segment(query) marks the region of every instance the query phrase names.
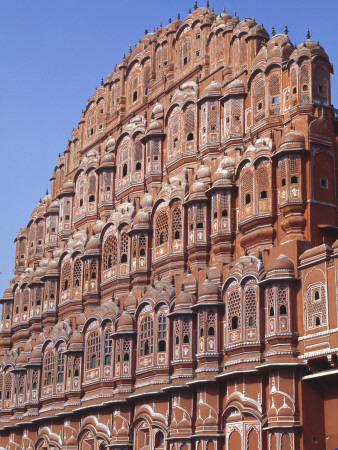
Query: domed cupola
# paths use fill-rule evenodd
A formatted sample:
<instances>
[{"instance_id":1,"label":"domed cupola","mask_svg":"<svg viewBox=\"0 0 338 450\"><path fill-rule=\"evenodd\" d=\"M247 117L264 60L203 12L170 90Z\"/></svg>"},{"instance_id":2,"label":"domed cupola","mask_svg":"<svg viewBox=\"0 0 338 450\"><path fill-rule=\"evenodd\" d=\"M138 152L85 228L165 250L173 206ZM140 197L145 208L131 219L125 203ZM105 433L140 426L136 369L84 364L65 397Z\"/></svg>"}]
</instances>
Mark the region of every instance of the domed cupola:
<instances>
[{"instance_id":1,"label":"domed cupola","mask_svg":"<svg viewBox=\"0 0 338 450\"><path fill-rule=\"evenodd\" d=\"M153 206L153 198L151 194L149 192L145 192L145 193L141 199L140 204L141 208L147 211L151 210Z\"/></svg>"},{"instance_id":2,"label":"domed cupola","mask_svg":"<svg viewBox=\"0 0 338 450\"><path fill-rule=\"evenodd\" d=\"M211 281L209 279L207 274L205 280L202 285L199 289L198 296L198 302L199 304L204 303L213 303L219 301L219 290L218 286Z\"/></svg>"},{"instance_id":3,"label":"domed cupola","mask_svg":"<svg viewBox=\"0 0 338 450\"><path fill-rule=\"evenodd\" d=\"M105 145L105 151L106 153L110 153L114 151L116 143L115 139L111 136L110 136Z\"/></svg>"},{"instance_id":4,"label":"domed cupola","mask_svg":"<svg viewBox=\"0 0 338 450\"><path fill-rule=\"evenodd\" d=\"M100 235L95 233L93 229L91 238L88 241L86 245L86 249L85 254L87 255L91 255L95 254L96 255L101 253L101 242Z\"/></svg>"},{"instance_id":5,"label":"domed cupola","mask_svg":"<svg viewBox=\"0 0 338 450\"><path fill-rule=\"evenodd\" d=\"M202 99L211 98L220 98L222 95L222 89L220 83L217 82L213 80L204 90L201 97Z\"/></svg>"},{"instance_id":6,"label":"domed cupola","mask_svg":"<svg viewBox=\"0 0 338 450\"><path fill-rule=\"evenodd\" d=\"M133 292L130 292L126 299L125 300L123 305L127 312L130 313L134 313L136 309L137 305L137 300Z\"/></svg>"},{"instance_id":7,"label":"domed cupola","mask_svg":"<svg viewBox=\"0 0 338 450\"><path fill-rule=\"evenodd\" d=\"M266 279L276 279L280 278L284 279L289 278L295 278L294 266L294 262L285 255L281 254L269 264L266 270Z\"/></svg>"},{"instance_id":8,"label":"domed cupola","mask_svg":"<svg viewBox=\"0 0 338 450\"><path fill-rule=\"evenodd\" d=\"M132 333L136 332L135 320L134 319L132 315L127 312L123 312L123 313L118 320L117 326L116 333L121 334L128 333L132 332Z\"/></svg>"},{"instance_id":9,"label":"domed cupola","mask_svg":"<svg viewBox=\"0 0 338 450\"><path fill-rule=\"evenodd\" d=\"M175 311L190 309L193 306L194 302L192 295L185 291L184 289L184 285L182 283L181 290L181 291L177 297L175 303Z\"/></svg>"},{"instance_id":10,"label":"domed cupola","mask_svg":"<svg viewBox=\"0 0 338 450\"><path fill-rule=\"evenodd\" d=\"M210 170L209 166L205 165L203 160L202 160L200 165L197 170L196 175L195 177L197 181L202 182L208 184L211 182L211 168Z\"/></svg>"},{"instance_id":11,"label":"domed cupola","mask_svg":"<svg viewBox=\"0 0 338 450\"><path fill-rule=\"evenodd\" d=\"M296 150L305 149L305 137L303 133L292 129L291 131L287 133L283 136L282 137L279 142L279 153L280 151L289 150Z\"/></svg>"},{"instance_id":12,"label":"domed cupola","mask_svg":"<svg viewBox=\"0 0 338 450\"><path fill-rule=\"evenodd\" d=\"M143 210L144 209L139 209L133 220L133 229L148 229L150 224L150 213Z\"/></svg>"},{"instance_id":13,"label":"domed cupola","mask_svg":"<svg viewBox=\"0 0 338 450\"><path fill-rule=\"evenodd\" d=\"M75 351L80 352L83 350L84 346L83 335L76 329L71 336L68 343L68 347L70 351Z\"/></svg>"}]
</instances>

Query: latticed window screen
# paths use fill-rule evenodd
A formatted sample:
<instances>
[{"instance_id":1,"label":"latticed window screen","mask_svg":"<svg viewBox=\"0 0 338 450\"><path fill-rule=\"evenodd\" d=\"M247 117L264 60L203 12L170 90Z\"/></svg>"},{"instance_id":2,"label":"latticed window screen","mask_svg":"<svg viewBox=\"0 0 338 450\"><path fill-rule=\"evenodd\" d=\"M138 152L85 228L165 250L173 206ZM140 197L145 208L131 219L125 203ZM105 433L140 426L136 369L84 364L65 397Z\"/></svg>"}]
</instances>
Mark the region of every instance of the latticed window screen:
<instances>
[{"instance_id":1,"label":"latticed window screen","mask_svg":"<svg viewBox=\"0 0 338 450\"><path fill-rule=\"evenodd\" d=\"M265 96L265 87L264 80L260 79L262 80L257 81L254 88L254 102L255 114L258 115L262 113L264 113L265 105L265 100L264 102Z\"/></svg>"},{"instance_id":2,"label":"latticed window screen","mask_svg":"<svg viewBox=\"0 0 338 450\"><path fill-rule=\"evenodd\" d=\"M35 237L35 224L32 224L29 230L28 238L30 247L32 247L34 245Z\"/></svg>"},{"instance_id":3,"label":"latticed window screen","mask_svg":"<svg viewBox=\"0 0 338 450\"><path fill-rule=\"evenodd\" d=\"M163 339L167 337L167 320L166 316L162 313L161 313L158 318L158 337L159 339Z\"/></svg>"},{"instance_id":4,"label":"latticed window screen","mask_svg":"<svg viewBox=\"0 0 338 450\"><path fill-rule=\"evenodd\" d=\"M314 87L315 91L314 92L316 96L326 97L327 96L328 86L327 76L324 70L320 68L316 68L314 71Z\"/></svg>"},{"instance_id":5,"label":"latticed window screen","mask_svg":"<svg viewBox=\"0 0 338 450\"><path fill-rule=\"evenodd\" d=\"M147 65L144 70L144 88L145 90L150 87L150 65Z\"/></svg>"},{"instance_id":6,"label":"latticed window screen","mask_svg":"<svg viewBox=\"0 0 338 450\"><path fill-rule=\"evenodd\" d=\"M247 51L246 44L243 38L242 38L240 42L240 67L243 68L247 63Z\"/></svg>"},{"instance_id":7,"label":"latticed window screen","mask_svg":"<svg viewBox=\"0 0 338 450\"><path fill-rule=\"evenodd\" d=\"M87 137L89 138L96 133L96 115L94 111L89 117L88 119L87 126Z\"/></svg>"},{"instance_id":8,"label":"latticed window screen","mask_svg":"<svg viewBox=\"0 0 338 450\"><path fill-rule=\"evenodd\" d=\"M130 356L131 348L131 344L130 339L126 338L124 338L123 343L123 356L124 360L128 360L127 359L126 355Z\"/></svg>"},{"instance_id":9,"label":"latticed window screen","mask_svg":"<svg viewBox=\"0 0 338 450\"><path fill-rule=\"evenodd\" d=\"M75 287L77 286L81 286L82 272L82 261L79 259L77 259L74 264L73 275L73 286Z\"/></svg>"},{"instance_id":10,"label":"latticed window screen","mask_svg":"<svg viewBox=\"0 0 338 450\"><path fill-rule=\"evenodd\" d=\"M211 39L209 44L210 54L210 63L212 70L214 70L216 62L216 35L213 35Z\"/></svg>"},{"instance_id":11,"label":"latticed window screen","mask_svg":"<svg viewBox=\"0 0 338 450\"><path fill-rule=\"evenodd\" d=\"M223 61L224 57L224 38L222 33L219 33L217 38L216 45L216 59L217 65Z\"/></svg>"},{"instance_id":12,"label":"latticed window screen","mask_svg":"<svg viewBox=\"0 0 338 450\"><path fill-rule=\"evenodd\" d=\"M279 170L280 176L280 180L282 180L286 178L286 173L285 160L281 160L279 163Z\"/></svg>"},{"instance_id":13,"label":"latticed window screen","mask_svg":"<svg viewBox=\"0 0 338 450\"><path fill-rule=\"evenodd\" d=\"M97 262L98 261L94 260L92 262L91 260L90 267L90 275L92 279L96 279L97 275Z\"/></svg>"},{"instance_id":14,"label":"latticed window screen","mask_svg":"<svg viewBox=\"0 0 338 450\"><path fill-rule=\"evenodd\" d=\"M112 334L110 330L108 328L105 332L104 337L104 355L111 354L112 350Z\"/></svg>"},{"instance_id":15,"label":"latticed window screen","mask_svg":"<svg viewBox=\"0 0 338 450\"><path fill-rule=\"evenodd\" d=\"M280 93L280 83L279 76L276 74L274 74L270 76L269 81L269 89L270 95L271 97L276 96L278 96Z\"/></svg>"},{"instance_id":16,"label":"latticed window screen","mask_svg":"<svg viewBox=\"0 0 338 450\"><path fill-rule=\"evenodd\" d=\"M306 292L306 325L307 329L311 329L317 326L326 326L328 322L327 319L327 315L326 294L324 285L322 283L309 287Z\"/></svg>"},{"instance_id":17,"label":"latticed window screen","mask_svg":"<svg viewBox=\"0 0 338 450\"><path fill-rule=\"evenodd\" d=\"M203 204L197 204L196 207L196 220L199 224L199 222L204 222L205 218L205 209Z\"/></svg>"},{"instance_id":18,"label":"latticed window screen","mask_svg":"<svg viewBox=\"0 0 338 450\"><path fill-rule=\"evenodd\" d=\"M208 121L209 131L213 132L217 132L218 130L219 115L218 110L218 102L214 101L215 102L209 102L208 107Z\"/></svg>"},{"instance_id":19,"label":"latticed window screen","mask_svg":"<svg viewBox=\"0 0 338 450\"><path fill-rule=\"evenodd\" d=\"M290 174L293 175L297 175L298 173L298 158L295 157L291 157L289 160L289 166Z\"/></svg>"},{"instance_id":20,"label":"latticed window screen","mask_svg":"<svg viewBox=\"0 0 338 450\"><path fill-rule=\"evenodd\" d=\"M140 356L142 356L153 353L153 333L154 335L153 326L153 322L152 317L148 316L143 319L141 323L140 344Z\"/></svg>"},{"instance_id":21,"label":"latticed window screen","mask_svg":"<svg viewBox=\"0 0 338 450\"><path fill-rule=\"evenodd\" d=\"M183 40L180 47L180 64L181 68L188 64L190 64L189 63L191 59L191 38L188 36L183 39Z\"/></svg>"},{"instance_id":22,"label":"latticed window screen","mask_svg":"<svg viewBox=\"0 0 338 450\"><path fill-rule=\"evenodd\" d=\"M116 265L117 261L117 240L115 236L111 235L112 236L109 236L105 242L104 246L103 255L103 269L106 270Z\"/></svg>"},{"instance_id":23,"label":"latticed window screen","mask_svg":"<svg viewBox=\"0 0 338 450\"><path fill-rule=\"evenodd\" d=\"M279 305L283 304L287 305L287 289L284 287L280 287L278 290L278 303Z\"/></svg>"},{"instance_id":24,"label":"latticed window screen","mask_svg":"<svg viewBox=\"0 0 338 450\"><path fill-rule=\"evenodd\" d=\"M240 326L241 324L241 297L238 291L232 291L229 296L228 299L228 329L231 330L233 329L232 324L233 326L233 317L237 317L237 325Z\"/></svg>"},{"instance_id":25,"label":"latticed window screen","mask_svg":"<svg viewBox=\"0 0 338 450\"><path fill-rule=\"evenodd\" d=\"M62 382L64 377L63 378L63 374L65 369L65 355L62 350L63 349L60 349L57 354L57 380L58 382Z\"/></svg>"},{"instance_id":26,"label":"latticed window screen","mask_svg":"<svg viewBox=\"0 0 338 450\"><path fill-rule=\"evenodd\" d=\"M251 202L253 199L253 176L251 171L244 173L242 180L242 204L245 205L246 203L250 203L247 196L249 193Z\"/></svg>"},{"instance_id":27,"label":"latticed window screen","mask_svg":"<svg viewBox=\"0 0 338 450\"><path fill-rule=\"evenodd\" d=\"M260 169L258 173L258 185L260 193L263 190L267 191L269 187L269 176L267 168L264 167Z\"/></svg>"},{"instance_id":28,"label":"latticed window screen","mask_svg":"<svg viewBox=\"0 0 338 450\"><path fill-rule=\"evenodd\" d=\"M172 212L172 233L173 239L177 239L181 238L182 230L182 216L181 209L180 207L176 207Z\"/></svg>"},{"instance_id":29,"label":"latticed window screen","mask_svg":"<svg viewBox=\"0 0 338 450\"><path fill-rule=\"evenodd\" d=\"M157 246L162 244L168 241L168 217L167 212L163 211L161 212L160 212L156 219L156 244Z\"/></svg>"},{"instance_id":30,"label":"latticed window screen","mask_svg":"<svg viewBox=\"0 0 338 450\"><path fill-rule=\"evenodd\" d=\"M185 131L187 137L189 133L194 133L195 127L195 106L192 105L191 107L190 105L186 111L185 119L186 117L185 127Z\"/></svg>"},{"instance_id":31,"label":"latticed window screen","mask_svg":"<svg viewBox=\"0 0 338 450\"><path fill-rule=\"evenodd\" d=\"M43 234L43 223L39 223L38 225L37 232L37 240L38 245L41 245L42 244Z\"/></svg>"},{"instance_id":32,"label":"latticed window screen","mask_svg":"<svg viewBox=\"0 0 338 450\"><path fill-rule=\"evenodd\" d=\"M95 195L96 191L96 175L93 173L89 175L88 180L88 195Z\"/></svg>"},{"instance_id":33,"label":"latticed window screen","mask_svg":"<svg viewBox=\"0 0 338 450\"><path fill-rule=\"evenodd\" d=\"M54 353L53 351L49 351L45 354L44 369L44 383L45 385L50 384L53 382L54 378Z\"/></svg>"},{"instance_id":34,"label":"latticed window screen","mask_svg":"<svg viewBox=\"0 0 338 450\"><path fill-rule=\"evenodd\" d=\"M184 339L184 336L188 336L190 339L191 331L191 322L187 320L183 320L182 325L182 334Z\"/></svg>"},{"instance_id":35,"label":"latticed window screen","mask_svg":"<svg viewBox=\"0 0 338 450\"><path fill-rule=\"evenodd\" d=\"M293 68L291 72L291 85L292 89L297 88L297 73L295 68ZM293 90L292 91L293 93Z\"/></svg>"},{"instance_id":36,"label":"latticed window screen","mask_svg":"<svg viewBox=\"0 0 338 450\"><path fill-rule=\"evenodd\" d=\"M100 337L98 331L94 331L88 336L87 343L87 369L93 368L99 366L100 364L100 354L101 342Z\"/></svg>"},{"instance_id":37,"label":"latticed window screen","mask_svg":"<svg viewBox=\"0 0 338 450\"><path fill-rule=\"evenodd\" d=\"M129 85L129 98L130 104L140 99L140 94L139 90L140 82L140 76L139 74L135 74L131 79Z\"/></svg>"},{"instance_id":38,"label":"latticed window screen","mask_svg":"<svg viewBox=\"0 0 338 450\"><path fill-rule=\"evenodd\" d=\"M235 99L231 101L232 107L232 113L233 121L234 123L243 121L242 120L242 100L240 99Z\"/></svg>"},{"instance_id":39,"label":"latticed window screen","mask_svg":"<svg viewBox=\"0 0 338 450\"><path fill-rule=\"evenodd\" d=\"M112 173L110 172L106 172L103 174L104 180L104 184L106 192L107 191L111 189L112 179Z\"/></svg>"},{"instance_id":40,"label":"latticed window screen","mask_svg":"<svg viewBox=\"0 0 338 450\"><path fill-rule=\"evenodd\" d=\"M12 397L12 393L13 377L12 373L7 373L5 377L5 396L7 399Z\"/></svg>"},{"instance_id":41,"label":"latticed window screen","mask_svg":"<svg viewBox=\"0 0 338 450\"><path fill-rule=\"evenodd\" d=\"M254 326L256 325L257 317L257 307L256 292L254 288L249 287L245 291L244 302L245 300L245 322L246 326Z\"/></svg>"},{"instance_id":42,"label":"latticed window screen","mask_svg":"<svg viewBox=\"0 0 338 450\"><path fill-rule=\"evenodd\" d=\"M129 245L129 239L126 233L122 233L121 238L121 262L127 262Z\"/></svg>"},{"instance_id":43,"label":"latticed window screen","mask_svg":"<svg viewBox=\"0 0 338 450\"><path fill-rule=\"evenodd\" d=\"M309 69L307 65L303 65L300 70L300 81L302 93L308 91L309 87Z\"/></svg>"},{"instance_id":44,"label":"latticed window screen","mask_svg":"<svg viewBox=\"0 0 338 450\"><path fill-rule=\"evenodd\" d=\"M70 286L71 270L71 265L69 261L65 262L62 269L62 277L61 275L62 283L61 281L62 291L63 291L67 290Z\"/></svg>"},{"instance_id":45,"label":"latticed window screen","mask_svg":"<svg viewBox=\"0 0 338 450\"><path fill-rule=\"evenodd\" d=\"M139 139L135 144L135 162L142 162L143 158L143 150L142 143Z\"/></svg>"}]
</instances>

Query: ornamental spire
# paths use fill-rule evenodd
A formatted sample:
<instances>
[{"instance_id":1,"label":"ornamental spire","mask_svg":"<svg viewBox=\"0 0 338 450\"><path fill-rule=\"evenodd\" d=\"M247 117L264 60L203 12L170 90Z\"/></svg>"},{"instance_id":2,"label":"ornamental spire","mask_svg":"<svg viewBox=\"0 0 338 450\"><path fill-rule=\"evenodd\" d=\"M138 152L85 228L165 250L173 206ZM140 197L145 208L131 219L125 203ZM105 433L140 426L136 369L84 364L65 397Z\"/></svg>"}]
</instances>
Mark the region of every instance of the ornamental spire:
<instances>
[{"instance_id":1,"label":"ornamental spire","mask_svg":"<svg viewBox=\"0 0 338 450\"><path fill-rule=\"evenodd\" d=\"M310 40L311 37L310 32L308 27L306 36L307 40Z\"/></svg>"},{"instance_id":2,"label":"ornamental spire","mask_svg":"<svg viewBox=\"0 0 338 450\"><path fill-rule=\"evenodd\" d=\"M275 36L276 32L275 33L275 29L276 28L272 27L272 36Z\"/></svg>"},{"instance_id":3,"label":"ornamental spire","mask_svg":"<svg viewBox=\"0 0 338 450\"><path fill-rule=\"evenodd\" d=\"M194 10L196 10L198 6L197 5L197 0L195 0L194 6Z\"/></svg>"},{"instance_id":4,"label":"ornamental spire","mask_svg":"<svg viewBox=\"0 0 338 450\"><path fill-rule=\"evenodd\" d=\"M286 24L285 27L284 34L287 35L288 35L288 28Z\"/></svg>"}]
</instances>

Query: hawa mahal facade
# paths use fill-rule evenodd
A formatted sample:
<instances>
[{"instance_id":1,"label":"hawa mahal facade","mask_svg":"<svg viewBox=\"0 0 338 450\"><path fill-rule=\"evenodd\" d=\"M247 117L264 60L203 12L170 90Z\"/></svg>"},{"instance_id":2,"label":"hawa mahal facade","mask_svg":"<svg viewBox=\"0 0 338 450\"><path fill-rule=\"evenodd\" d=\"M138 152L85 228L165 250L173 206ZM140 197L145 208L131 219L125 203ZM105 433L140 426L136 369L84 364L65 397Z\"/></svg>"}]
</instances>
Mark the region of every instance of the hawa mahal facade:
<instances>
[{"instance_id":1,"label":"hawa mahal facade","mask_svg":"<svg viewBox=\"0 0 338 450\"><path fill-rule=\"evenodd\" d=\"M337 292L338 261L336 175L337 171L336 116L330 102L330 62L323 48L309 38L295 47L286 33L270 35L254 20L196 7L183 22L179 19L144 36L91 96L51 176L51 190L32 212L29 222L17 234L14 276L3 296L0 329L0 449L162 450L255 450L332 449L338 447L337 417L338 411L338 325Z\"/></svg>"}]
</instances>

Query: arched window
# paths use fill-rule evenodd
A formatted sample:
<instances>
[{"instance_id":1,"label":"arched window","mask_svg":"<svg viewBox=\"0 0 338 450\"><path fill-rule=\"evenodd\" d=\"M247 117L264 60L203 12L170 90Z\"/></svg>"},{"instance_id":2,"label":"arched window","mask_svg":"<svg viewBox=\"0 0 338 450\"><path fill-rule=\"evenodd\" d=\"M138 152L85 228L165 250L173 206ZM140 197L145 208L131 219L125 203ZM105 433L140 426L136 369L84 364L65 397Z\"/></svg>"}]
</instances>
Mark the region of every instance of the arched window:
<instances>
[{"instance_id":1,"label":"arched window","mask_svg":"<svg viewBox=\"0 0 338 450\"><path fill-rule=\"evenodd\" d=\"M270 317L273 317L274 315L274 308L272 307L270 307L269 313Z\"/></svg>"},{"instance_id":2,"label":"arched window","mask_svg":"<svg viewBox=\"0 0 338 450\"><path fill-rule=\"evenodd\" d=\"M241 324L241 298L240 294L238 290L232 290L229 295L228 298L228 330L230 331L238 328Z\"/></svg>"},{"instance_id":3,"label":"arched window","mask_svg":"<svg viewBox=\"0 0 338 450\"><path fill-rule=\"evenodd\" d=\"M173 209L172 214L172 227L173 239L179 239L181 238L182 228L182 215L180 207L177 207Z\"/></svg>"},{"instance_id":4,"label":"arched window","mask_svg":"<svg viewBox=\"0 0 338 450\"><path fill-rule=\"evenodd\" d=\"M54 379L54 353L51 349L51 351L47 351L45 354L44 367L44 385L48 385L52 383Z\"/></svg>"},{"instance_id":5,"label":"arched window","mask_svg":"<svg viewBox=\"0 0 338 450\"><path fill-rule=\"evenodd\" d=\"M161 352L166 351L166 347L167 327L167 320L166 316L162 313L158 316L158 351Z\"/></svg>"},{"instance_id":6,"label":"arched window","mask_svg":"<svg viewBox=\"0 0 338 450\"><path fill-rule=\"evenodd\" d=\"M286 315L287 313L287 309L285 305L283 303L280 307L280 312L279 310L280 315Z\"/></svg>"},{"instance_id":7,"label":"arched window","mask_svg":"<svg viewBox=\"0 0 338 450\"><path fill-rule=\"evenodd\" d=\"M69 261L68 261L62 266L61 283L62 291L66 291L69 288L70 284L71 270L71 266Z\"/></svg>"},{"instance_id":8,"label":"arched window","mask_svg":"<svg viewBox=\"0 0 338 450\"><path fill-rule=\"evenodd\" d=\"M231 319L231 329L233 330L238 328L238 318L237 316L233 316Z\"/></svg>"},{"instance_id":9,"label":"arched window","mask_svg":"<svg viewBox=\"0 0 338 450\"><path fill-rule=\"evenodd\" d=\"M263 167L259 170L258 175L258 188L260 199L264 199L268 198L268 190L270 186L269 175L268 171L266 167Z\"/></svg>"},{"instance_id":10,"label":"arched window","mask_svg":"<svg viewBox=\"0 0 338 450\"><path fill-rule=\"evenodd\" d=\"M249 171L244 174L242 178L242 205L250 204L253 197L253 176L251 171Z\"/></svg>"},{"instance_id":11,"label":"arched window","mask_svg":"<svg viewBox=\"0 0 338 450\"><path fill-rule=\"evenodd\" d=\"M180 47L180 64L181 68L189 64L191 60L191 38L188 36L186 36L183 40Z\"/></svg>"},{"instance_id":12,"label":"arched window","mask_svg":"<svg viewBox=\"0 0 338 450\"><path fill-rule=\"evenodd\" d=\"M59 383L64 381L65 360L65 355L62 349L59 349L57 355L57 382Z\"/></svg>"},{"instance_id":13,"label":"arched window","mask_svg":"<svg viewBox=\"0 0 338 450\"><path fill-rule=\"evenodd\" d=\"M90 203L95 202L96 188L96 183L97 175L93 172L92 171L88 177L88 199Z\"/></svg>"},{"instance_id":14,"label":"arched window","mask_svg":"<svg viewBox=\"0 0 338 450\"><path fill-rule=\"evenodd\" d=\"M95 368L96 367L100 365L100 346L101 348L100 337L98 331L94 331L88 336L87 343L87 369Z\"/></svg>"},{"instance_id":15,"label":"arched window","mask_svg":"<svg viewBox=\"0 0 338 450\"><path fill-rule=\"evenodd\" d=\"M123 166L122 176L124 177L127 176L128 172L128 165L125 163Z\"/></svg>"},{"instance_id":16,"label":"arched window","mask_svg":"<svg viewBox=\"0 0 338 450\"><path fill-rule=\"evenodd\" d=\"M111 357L112 351L112 334L110 330L108 328L105 332L104 337L104 365L110 365L112 360L112 355Z\"/></svg>"},{"instance_id":17,"label":"arched window","mask_svg":"<svg viewBox=\"0 0 338 450\"><path fill-rule=\"evenodd\" d=\"M212 326L208 328L208 336L213 336L215 335L215 331L214 326L213 328Z\"/></svg>"},{"instance_id":18,"label":"arched window","mask_svg":"<svg viewBox=\"0 0 338 450\"><path fill-rule=\"evenodd\" d=\"M153 322L152 317L148 316L143 319L141 323L140 344L140 356L148 355L153 353L153 334L154 336L153 327Z\"/></svg>"},{"instance_id":19,"label":"arched window","mask_svg":"<svg viewBox=\"0 0 338 450\"><path fill-rule=\"evenodd\" d=\"M262 79L258 81L257 81L254 87L254 113L256 122L263 119L265 115L265 84L263 79Z\"/></svg>"},{"instance_id":20,"label":"arched window","mask_svg":"<svg viewBox=\"0 0 338 450\"><path fill-rule=\"evenodd\" d=\"M117 261L117 241L115 236L111 235L106 240L104 245L103 254L103 269L106 270L116 265Z\"/></svg>"},{"instance_id":21,"label":"arched window","mask_svg":"<svg viewBox=\"0 0 338 450\"><path fill-rule=\"evenodd\" d=\"M193 133L189 133L187 136L187 141L193 141L194 140L194 136Z\"/></svg>"},{"instance_id":22,"label":"arched window","mask_svg":"<svg viewBox=\"0 0 338 450\"><path fill-rule=\"evenodd\" d=\"M82 262L79 258L75 261L74 265L73 274L73 285L74 287L78 287L81 286L82 282Z\"/></svg>"},{"instance_id":23,"label":"arched window","mask_svg":"<svg viewBox=\"0 0 338 450\"><path fill-rule=\"evenodd\" d=\"M167 212L163 211L158 214L158 215L156 219L156 246L161 245L164 243L168 241L168 217Z\"/></svg>"},{"instance_id":24,"label":"arched window","mask_svg":"<svg viewBox=\"0 0 338 450\"><path fill-rule=\"evenodd\" d=\"M126 233L124 231L121 235L121 263L127 263L128 259L129 241L129 239Z\"/></svg>"}]
</instances>

